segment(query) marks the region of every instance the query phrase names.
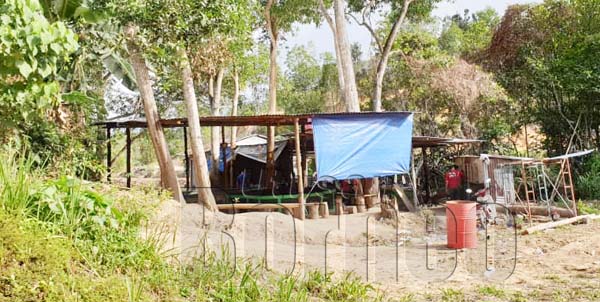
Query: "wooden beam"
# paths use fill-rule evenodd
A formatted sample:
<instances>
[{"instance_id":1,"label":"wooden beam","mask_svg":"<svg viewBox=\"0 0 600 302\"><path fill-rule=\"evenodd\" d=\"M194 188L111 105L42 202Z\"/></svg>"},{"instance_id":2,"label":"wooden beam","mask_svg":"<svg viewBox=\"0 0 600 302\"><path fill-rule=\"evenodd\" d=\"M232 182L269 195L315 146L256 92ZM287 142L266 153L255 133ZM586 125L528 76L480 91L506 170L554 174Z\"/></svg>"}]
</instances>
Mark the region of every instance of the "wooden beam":
<instances>
[{"instance_id":1,"label":"wooden beam","mask_svg":"<svg viewBox=\"0 0 600 302\"><path fill-rule=\"evenodd\" d=\"M299 219L304 220L305 216L305 209L304 190L303 177L302 158L300 144L300 133L299 120L295 118L294 123L295 141L297 173L298 195L298 203L300 204L300 208Z\"/></svg>"},{"instance_id":2,"label":"wooden beam","mask_svg":"<svg viewBox=\"0 0 600 302\"><path fill-rule=\"evenodd\" d=\"M572 224L576 222L582 221L588 221L600 218L600 215L581 215L583 216L578 216L558 221L550 222L537 225L526 229L521 232L522 235L533 234L533 233L548 229L553 228L564 225Z\"/></svg>"},{"instance_id":3,"label":"wooden beam","mask_svg":"<svg viewBox=\"0 0 600 302\"><path fill-rule=\"evenodd\" d=\"M126 186L131 189L131 142L132 144L131 136L131 132L129 126L126 130Z\"/></svg>"},{"instance_id":4,"label":"wooden beam","mask_svg":"<svg viewBox=\"0 0 600 302\"><path fill-rule=\"evenodd\" d=\"M111 149L111 128L107 127L106 129L107 139L107 155L106 159L107 173L107 180L110 184L111 180L111 156L112 158Z\"/></svg>"}]
</instances>

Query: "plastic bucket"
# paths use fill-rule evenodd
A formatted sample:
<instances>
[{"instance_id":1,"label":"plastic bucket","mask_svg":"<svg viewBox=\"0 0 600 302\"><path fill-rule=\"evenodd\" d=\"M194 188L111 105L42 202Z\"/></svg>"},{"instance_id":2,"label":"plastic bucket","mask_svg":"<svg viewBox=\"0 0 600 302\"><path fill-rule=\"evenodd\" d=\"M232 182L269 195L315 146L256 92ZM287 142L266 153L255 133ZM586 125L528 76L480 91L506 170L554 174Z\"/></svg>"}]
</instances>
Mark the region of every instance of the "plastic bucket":
<instances>
[{"instance_id":1,"label":"plastic bucket","mask_svg":"<svg viewBox=\"0 0 600 302\"><path fill-rule=\"evenodd\" d=\"M460 249L467 248L477 248L477 234L476 221L477 217L476 212L476 203L468 201L447 201L446 206L447 238L448 242L447 244L448 248Z\"/></svg>"}]
</instances>

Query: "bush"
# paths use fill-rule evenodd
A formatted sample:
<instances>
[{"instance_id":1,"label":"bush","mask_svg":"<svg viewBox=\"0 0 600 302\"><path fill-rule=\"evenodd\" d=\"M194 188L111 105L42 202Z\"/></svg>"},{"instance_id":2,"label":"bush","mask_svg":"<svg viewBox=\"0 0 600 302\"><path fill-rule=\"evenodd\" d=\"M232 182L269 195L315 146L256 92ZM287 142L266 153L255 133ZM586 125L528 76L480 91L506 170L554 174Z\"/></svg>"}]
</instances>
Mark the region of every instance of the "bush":
<instances>
[{"instance_id":1,"label":"bush","mask_svg":"<svg viewBox=\"0 0 600 302\"><path fill-rule=\"evenodd\" d=\"M576 182L577 193L581 199L592 200L600 200L600 154L595 153L591 158L587 159L581 171L582 171Z\"/></svg>"},{"instance_id":2,"label":"bush","mask_svg":"<svg viewBox=\"0 0 600 302\"><path fill-rule=\"evenodd\" d=\"M158 242L139 238L139 230L150 208L164 197L152 191L134 190L125 194L112 187L91 183L66 175L53 179L45 179L46 172L35 170L34 160L13 151L0 152L0 200L0 301L245 301L378 301L380 297L371 295L374 288L349 275L336 281L315 271L306 277L279 275L249 261L238 261L237 268L227 256L217 257L213 254L181 265L170 265L158 252Z\"/></svg>"}]
</instances>

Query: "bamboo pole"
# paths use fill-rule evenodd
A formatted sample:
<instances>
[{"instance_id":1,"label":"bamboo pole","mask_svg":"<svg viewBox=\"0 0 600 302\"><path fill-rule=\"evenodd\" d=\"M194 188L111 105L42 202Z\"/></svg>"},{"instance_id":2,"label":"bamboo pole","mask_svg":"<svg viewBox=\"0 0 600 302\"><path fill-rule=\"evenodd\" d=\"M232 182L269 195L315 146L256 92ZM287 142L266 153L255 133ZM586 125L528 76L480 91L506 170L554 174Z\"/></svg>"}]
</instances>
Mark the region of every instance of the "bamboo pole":
<instances>
[{"instance_id":1,"label":"bamboo pole","mask_svg":"<svg viewBox=\"0 0 600 302\"><path fill-rule=\"evenodd\" d=\"M299 215L298 219L305 220L305 207L304 192L303 175L301 150L300 145L300 132L299 121L297 117L294 121L295 143L296 158L297 172L296 177L297 175L298 193L298 201L300 204Z\"/></svg>"}]
</instances>

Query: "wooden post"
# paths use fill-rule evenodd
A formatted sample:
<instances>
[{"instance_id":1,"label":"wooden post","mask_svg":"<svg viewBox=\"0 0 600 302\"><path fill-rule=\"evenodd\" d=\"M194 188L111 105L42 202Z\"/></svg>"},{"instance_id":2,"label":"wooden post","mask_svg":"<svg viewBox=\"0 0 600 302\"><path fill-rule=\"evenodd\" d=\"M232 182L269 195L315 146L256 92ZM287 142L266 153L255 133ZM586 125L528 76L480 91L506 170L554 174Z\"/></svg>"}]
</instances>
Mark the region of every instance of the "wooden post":
<instances>
[{"instance_id":1,"label":"wooden post","mask_svg":"<svg viewBox=\"0 0 600 302\"><path fill-rule=\"evenodd\" d=\"M414 152L411 151L411 173L412 183L413 195L413 199L414 207L417 207L418 203L418 199L417 180L417 175L415 167L414 156Z\"/></svg>"},{"instance_id":2,"label":"wooden post","mask_svg":"<svg viewBox=\"0 0 600 302\"><path fill-rule=\"evenodd\" d=\"M111 128L107 127L106 129L107 133L107 155L106 159L107 171L107 180L110 184L111 180L111 156L112 158L111 151Z\"/></svg>"},{"instance_id":3,"label":"wooden post","mask_svg":"<svg viewBox=\"0 0 600 302\"><path fill-rule=\"evenodd\" d=\"M430 196L429 173L429 168L427 162L427 151L426 147L422 147L423 160L424 178L425 195L424 202L429 204Z\"/></svg>"},{"instance_id":4,"label":"wooden post","mask_svg":"<svg viewBox=\"0 0 600 302\"><path fill-rule=\"evenodd\" d=\"M228 177L227 160L227 156L226 152L227 146L225 135L225 127L221 125L221 138L220 153L222 157L224 166L224 168L223 172L221 176L222 185L224 188L228 187ZM220 159L219 162L220 164Z\"/></svg>"},{"instance_id":5,"label":"wooden post","mask_svg":"<svg viewBox=\"0 0 600 302\"><path fill-rule=\"evenodd\" d=\"M343 199L342 195L336 195L335 199L336 209L336 215L342 215L344 214L344 210Z\"/></svg>"},{"instance_id":6,"label":"wooden post","mask_svg":"<svg viewBox=\"0 0 600 302\"><path fill-rule=\"evenodd\" d=\"M275 165L274 154L275 144L274 140L275 134L275 126L267 126L267 147L266 168L265 187L271 190L273 182L272 182L275 172Z\"/></svg>"},{"instance_id":7,"label":"wooden post","mask_svg":"<svg viewBox=\"0 0 600 302\"><path fill-rule=\"evenodd\" d=\"M130 129L128 126L126 129L126 186L131 189L131 136Z\"/></svg>"},{"instance_id":8,"label":"wooden post","mask_svg":"<svg viewBox=\"0 0 600 302\"><path fill-rule=\"evenodd\" d=\"M165 181L165 187L171 191L173 198L183 203L185 202L178 182L177 177L160 120L148 70L143 54L142 48L137 42L137 28L131 23L125 26L123 31L126 39L127 48L131 62L136 78L137 86L142 100L149 133L160 168L161 179Z\"/></svg>"},{"instance_id":9,"label":"wooden post","mask_svg":"<svg viewBox=\"0 0 600 302\"><path fill-rule=\"evenodd\" d=\"M327 202L320 202L319 205L319 214L324 218L328 218L329 216L329 208Z\"/></svg>"},{"instance_id":10,"label":"wooden post","mask_svg":"<svg viewBox=\"0 0 600 302\"><path fill-rule=\"evenodd\" d=\"M308 159L306 155L307 153L306 139L305 132L305 125L301 125L301 136L303 139L301 146L301 151L304 155L302 159L302 165L303 169L302 170L303 183L306 187L307 186L309 185L308 180Z\"/></svg>"},{"instance_id":11,"label":"wooden post","mask_svg":"<svg viewBox=\"0 0 600 302\"><path fill-rule=\"evenodd\" d=\"M190 191L190 178L189 167L190 167L189 163L188 144L187 131L187 127L183 126L184 146L184 158L186 185L186 191Z\"/></svg>"},{"instance_id":12,"label":"wooden post","mask_svg":"<svg viewBox=\"0 0 600 302\"><path fill-rule=\"evenodd\" d=\"M304 187L302 173L302 160L300 144L300 135L299 122L298 118L294 119L295 143L296 159L297 171L298 197L298 201L300 204L299 215L298 219L304 220L305 216Z\"/></svg>"},{"instance_id":13,"label":"wooden post","mask_svg":"<svg viewBox=\"0 0 600 302\"><path fill-rule=\"evenodd\" d=\"M361 213L366 212L365 197L364 198L365 192L363 186L362 180L358 179L353 181L354 184L358 186L355 187L355 203L358 213Z\"/></svg>"},{"instance_id":14,"label":"wooden post","mask_svg":"<svg viewBox=\"0 0 600 302\"><path fill-rule=\"evenodd\" d=\"M320 204L318 203L310 203L307 205L309 214L308 218L311 219L318 219L319 217L319 210Z\"/></svg>"}]
</instances>

